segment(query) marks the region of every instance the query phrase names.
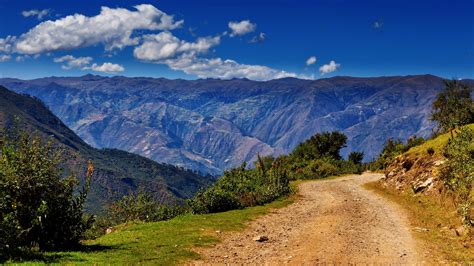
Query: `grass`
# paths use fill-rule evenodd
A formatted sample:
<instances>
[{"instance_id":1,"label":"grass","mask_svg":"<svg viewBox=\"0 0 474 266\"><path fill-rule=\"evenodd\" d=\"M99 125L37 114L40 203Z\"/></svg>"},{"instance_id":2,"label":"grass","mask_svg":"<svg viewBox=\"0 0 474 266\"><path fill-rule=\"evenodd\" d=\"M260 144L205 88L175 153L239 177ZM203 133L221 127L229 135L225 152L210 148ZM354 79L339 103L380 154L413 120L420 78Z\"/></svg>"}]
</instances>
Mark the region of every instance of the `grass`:
<instances>
[{"instance_id":1,"label":"grass","mask_svg":"<svg viewBox=\"0 0 474 266\"><path fill-rule=\"evenodd\" d=\"M24 262L28 264L56 263L62 264L136 264L171 265L185 261L199 258L199 254L192 251L193 247L206 246L219 242L219 232L235 231L244 229L247 223L259 216L268 213L271 209L285 207L293 202L294 195L287 198L278 200L266 205L219 213L203 215L183 215L167 221L148 223L132 223L119 226L116 231L92 241L86 241L82 250L65 252L50 252ZM297 184L291 184L295 189Z\"/></svg>"},{"instance_id":2,"label":"grass","mask_svg":"<svg viewBox=\"0 0 474 266\"><path fill-rule=\"evenodd\" d=\"M468 235L461 237L456 236L452 228L457 228L462 225L460 219L455 207L446 203L446 198L438 199L425 195L414 195L412 191L402 192L389 188L382 187L379 182L373 182L365 185L368 189L372 190L394 202L402 206L407 212L412 228L422 228L422 230L414 231L415 237L420 240L426 248L424 249L430 251L430 257L439 254L442 259L457 263L464 263L468 264L474 262L474 257L472 237ZM433 257L433 261L437 259Z\"/></svg>"},{"instance_id":3,"label":"grass","mask_svg":"<svg viewBox=\"0 0 474 266\"><path fill-rule=\"evenodd\" d=\"M433 148L435 152L435 156L440 156L444 147L448 142L448 140L450 137L450 133L445 133L433 139L428 140L424 143L418 146L413 147L405 153L411 156L415 156L426 155L427 153L427 149L429 148ZM465 126L471 129L474 130L474 124L468 124L470 125Z\"/></svg>"}]
</instances>

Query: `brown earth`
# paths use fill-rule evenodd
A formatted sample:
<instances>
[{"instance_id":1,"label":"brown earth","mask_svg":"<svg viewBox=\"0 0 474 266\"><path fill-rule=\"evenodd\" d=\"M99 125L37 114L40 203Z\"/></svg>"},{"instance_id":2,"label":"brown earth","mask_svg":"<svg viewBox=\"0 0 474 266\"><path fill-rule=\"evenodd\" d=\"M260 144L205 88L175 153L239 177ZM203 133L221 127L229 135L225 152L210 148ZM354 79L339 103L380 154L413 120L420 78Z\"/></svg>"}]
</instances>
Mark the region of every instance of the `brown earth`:
<instances>
[{"instance_id":1,"label":"brown earth","mask_svg":"<svg viewBox=\"0 0 474 266\"><path fill-rule=\"evenodd\" d=\"M294 264L368 264L418 264L424 262L420 248L416 244L411 234L409 224L401 208L371 191L364 189L363 184L380 179L384 175L371 173L366 173L362 175L353 175L330 180L303 182L299 187L300 198L288 207L274 210L270 213L255 220L243 231L226 234L222 236L222 242L210 248L204 248L197 250L205 259L201 261L196 261L195 264L279 264L285 263ZM253 238L263 236L269 237L267 241L259 242Z\"/></svg>"}]
</instances>

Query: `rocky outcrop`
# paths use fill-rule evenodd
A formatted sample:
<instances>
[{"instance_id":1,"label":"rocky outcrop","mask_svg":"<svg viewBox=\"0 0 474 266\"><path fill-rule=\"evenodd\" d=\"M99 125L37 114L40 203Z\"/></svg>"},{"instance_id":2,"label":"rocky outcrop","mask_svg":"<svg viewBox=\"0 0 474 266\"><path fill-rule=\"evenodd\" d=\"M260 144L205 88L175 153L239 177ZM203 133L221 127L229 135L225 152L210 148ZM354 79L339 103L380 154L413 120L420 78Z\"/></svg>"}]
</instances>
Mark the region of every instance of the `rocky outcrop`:
<instances>
[{"instance_id":1,"label":"rocky outcrop","mask_svg":"<svg viewBox=\"0 0 474 266\"><path fill-rule=\"evenodd\" d=\"M401 191L411 190L415 193L439 193L443 186L443 185L439 178L439 174L444 161L441 157L433 157L428 155L424 156L416 156L409 154L403 154L393 160L392 162L385 171L385 176L382 180L382 182L385 186L389 186Z\"/></svg>"}]
</instances>

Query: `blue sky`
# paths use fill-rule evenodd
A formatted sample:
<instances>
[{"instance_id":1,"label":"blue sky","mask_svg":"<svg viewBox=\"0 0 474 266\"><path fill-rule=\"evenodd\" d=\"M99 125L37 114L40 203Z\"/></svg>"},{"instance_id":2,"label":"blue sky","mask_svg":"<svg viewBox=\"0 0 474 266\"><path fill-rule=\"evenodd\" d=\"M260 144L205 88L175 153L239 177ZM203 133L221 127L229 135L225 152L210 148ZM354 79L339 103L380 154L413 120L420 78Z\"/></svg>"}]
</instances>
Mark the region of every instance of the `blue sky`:
<instances>
[{"instance_id":1,"label":"blue sky","mask_svg":"<svg viewBox=\"0 0 474 266\"><path fill-rule=\"evenodd\" d=\"M326 0L322 1L260 0L214 0L106 1L88 0L76 1L40 0L34 1L14 0L0 0L0 77L35 78L49 76L77 76L89 73L103 75L145 76L189 79L202 78L246 78L261 80L285 77L294 77L315 79L339 75L362 76L404 75L429 73L447 78L474 78L474 1L360 1Z\"/></svg>"}]
</instances>

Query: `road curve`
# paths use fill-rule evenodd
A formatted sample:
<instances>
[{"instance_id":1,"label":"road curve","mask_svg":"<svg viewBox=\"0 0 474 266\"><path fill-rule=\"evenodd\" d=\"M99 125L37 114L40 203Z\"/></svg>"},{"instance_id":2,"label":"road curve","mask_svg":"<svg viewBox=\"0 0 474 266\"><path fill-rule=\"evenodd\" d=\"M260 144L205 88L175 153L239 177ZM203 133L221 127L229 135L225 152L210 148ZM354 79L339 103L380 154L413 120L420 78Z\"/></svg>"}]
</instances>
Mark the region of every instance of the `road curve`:
<instances>
[{"instance_id":1,"label":"road curve","mask_svg":"<svg viewBox=\"0 0 474 266\"><path fill-rule=\"evenodd\" d=\"M294 264L400 264L416 264L420 263L417 253L416 244L411 235L407 219L399 207L376 194L363 188L362 184L380 179L383 175L371 173L365 173L361 175L353 175L330 180L312 181L302 183L299 188L300 198L294 203L284 208L274 210L270 213L255 220L244 231L230 233L223 236L223 241L213 247L197 250L204 256L205 260L194 262L198 264ZM260 235L265 235L270 239L264 242L253 241L253 237Z\"/></svg>"}]
</instances>

